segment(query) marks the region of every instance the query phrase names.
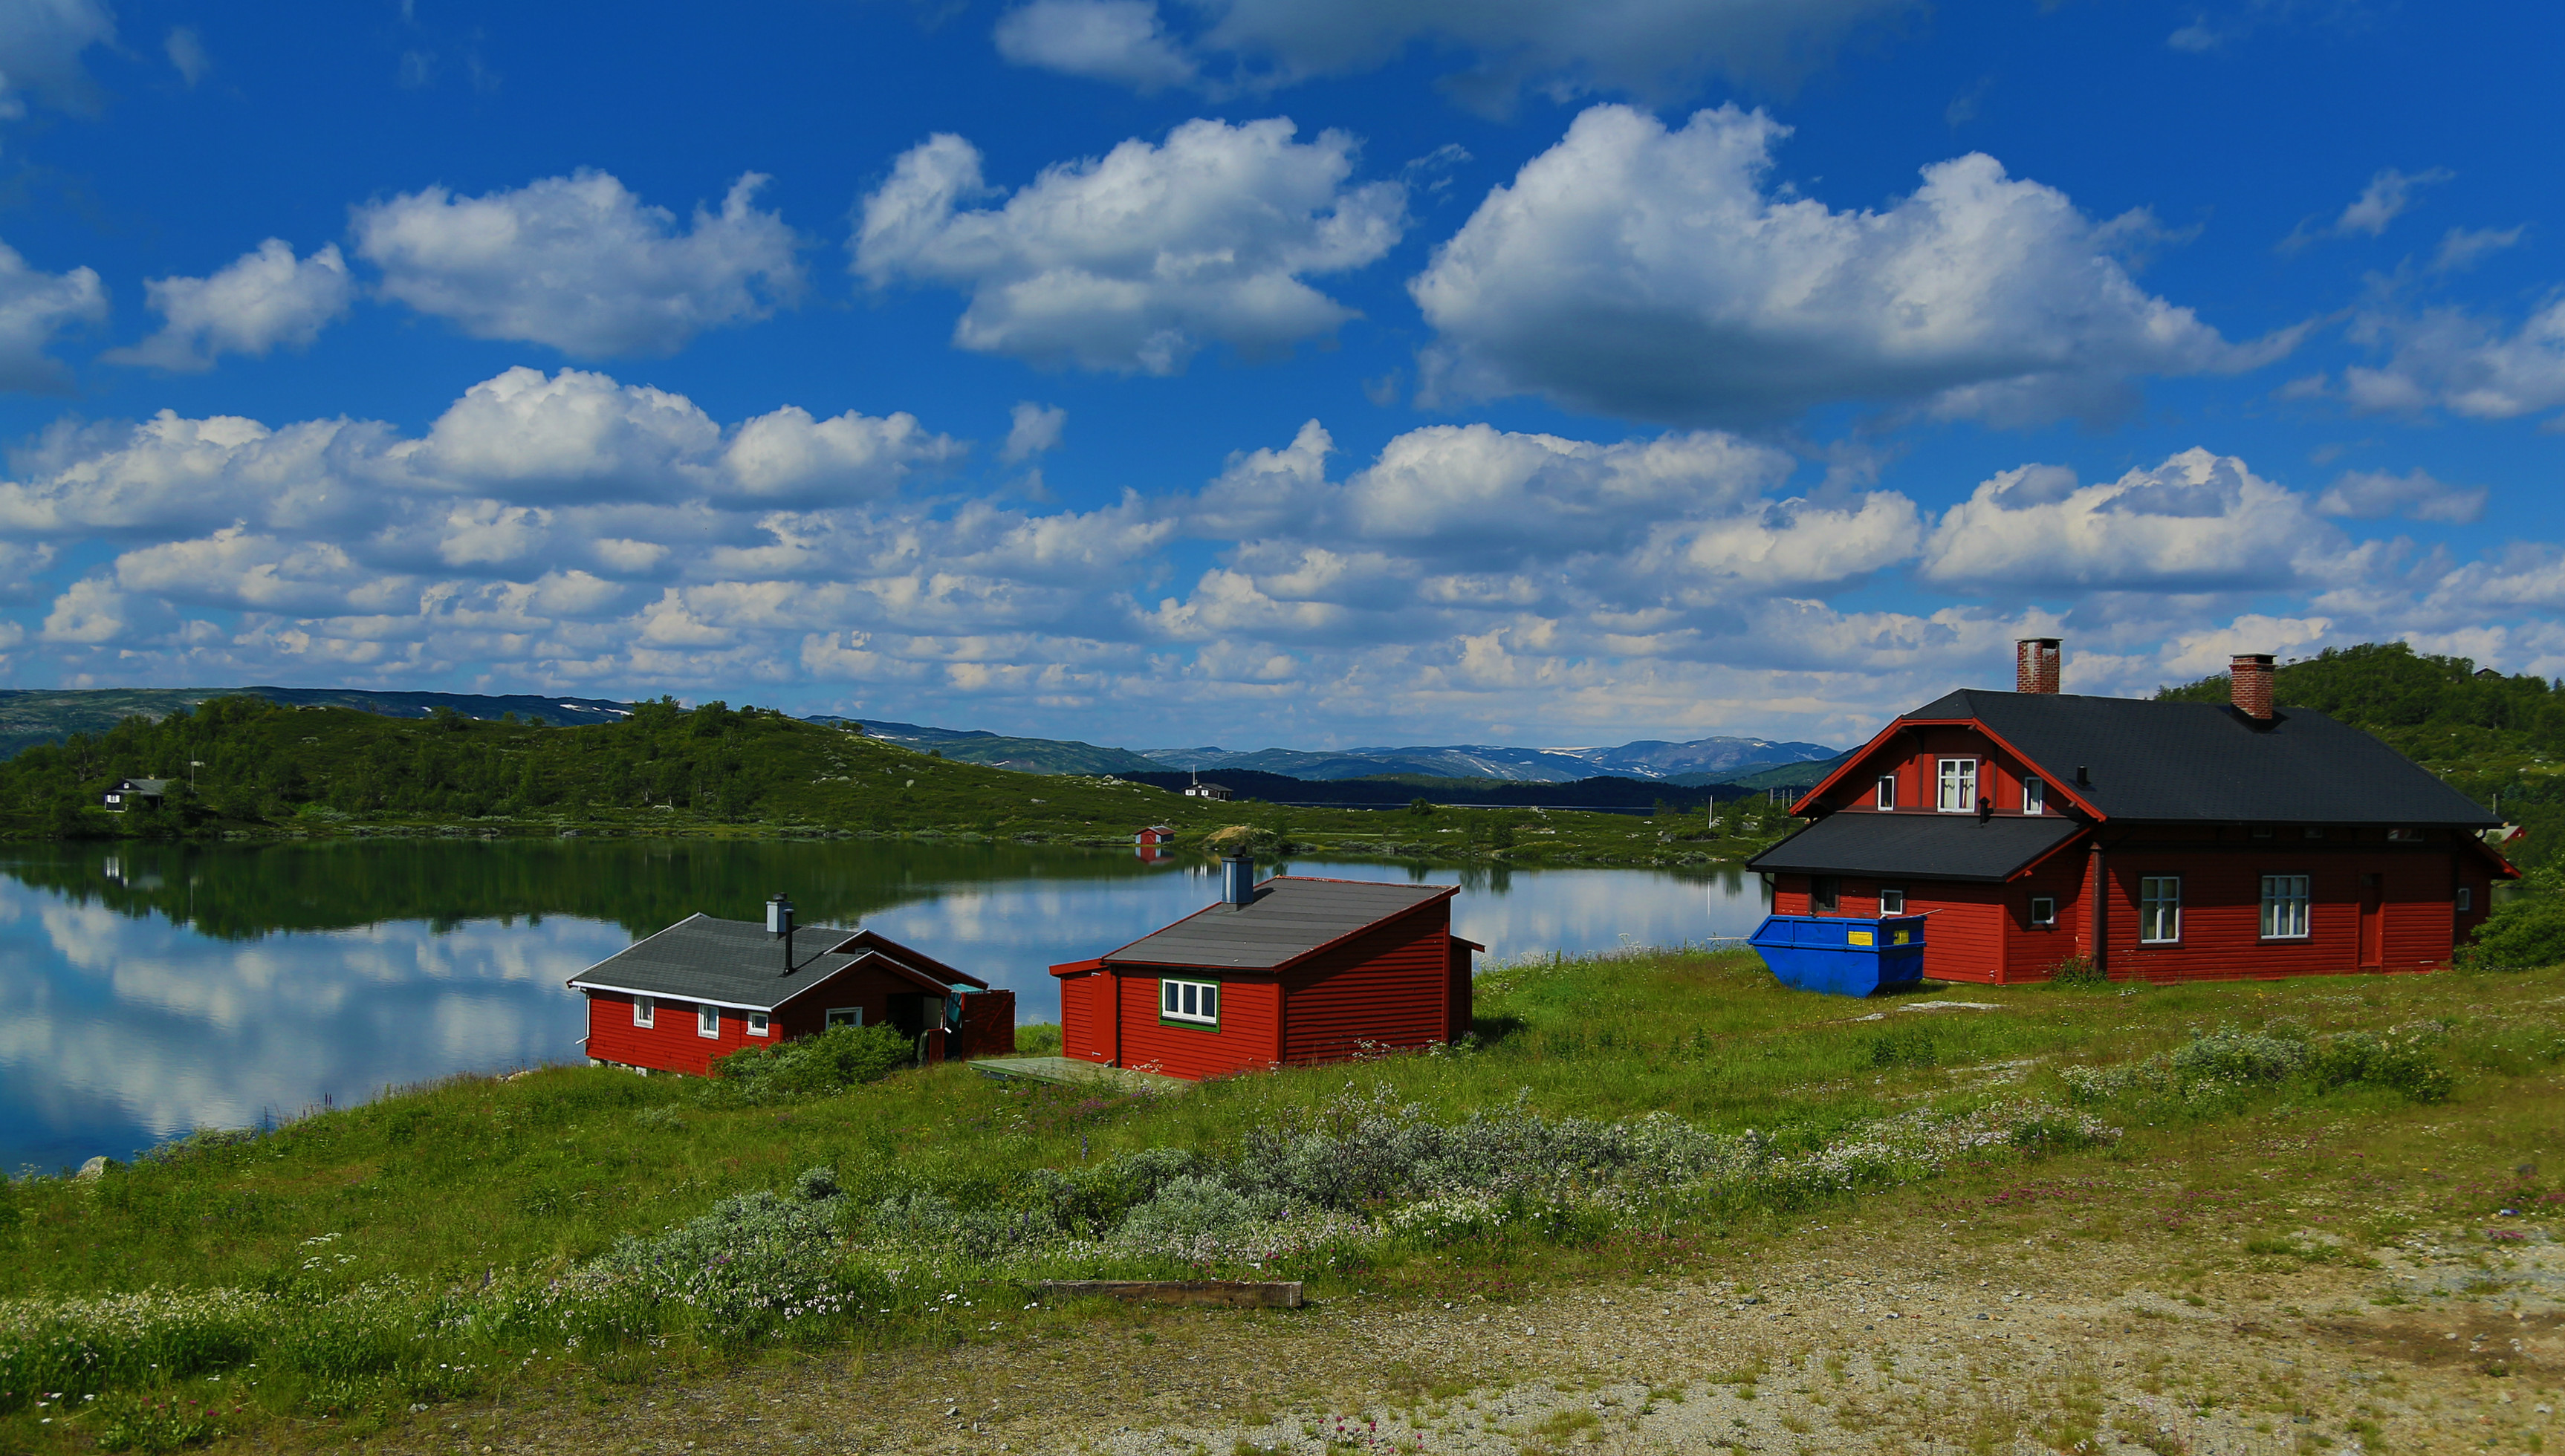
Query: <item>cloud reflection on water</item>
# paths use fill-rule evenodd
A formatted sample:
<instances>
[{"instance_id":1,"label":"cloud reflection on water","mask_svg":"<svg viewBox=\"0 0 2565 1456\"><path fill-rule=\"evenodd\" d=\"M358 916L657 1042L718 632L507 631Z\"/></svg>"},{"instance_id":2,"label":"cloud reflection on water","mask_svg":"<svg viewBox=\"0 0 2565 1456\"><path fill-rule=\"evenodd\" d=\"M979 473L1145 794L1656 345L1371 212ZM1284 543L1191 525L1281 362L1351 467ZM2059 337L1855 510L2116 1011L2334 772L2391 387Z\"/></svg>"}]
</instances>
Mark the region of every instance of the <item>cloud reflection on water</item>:
<instances>
[{"instance_id":1,"label":"cloud reflection on water","mask_svg":"<svg viewBox=\"0 0 2565 1456\"><path fill-rule=\"evenodd\" d=\"M246 1126L329 1099L345 1104L396 1085L579 1056L584 1019L564 980L630 942L620 925L567 914L437 922L400 918L345 930L296 930L228 939L202 934L155 910L133 915L63 888L0 873L0 1166L54 1168L102 1151L117 1155L196 1126ZM866 925L1018 992L1021 1020L1056 1020L1058 991L1046 966L1117 947L1217 899L1216 874L1181 865L1141 876L1069 879L1015 876L970 883L947 876L865 919ZM1392 866L1293 862L1290 873L1464 885L1454 914L1457 933L1489 944L1489 961L1745 935L1764 913L1758 880L1733 873L1705 880L1644 871L1411 872Z\"/></svg>"}]
</instances>

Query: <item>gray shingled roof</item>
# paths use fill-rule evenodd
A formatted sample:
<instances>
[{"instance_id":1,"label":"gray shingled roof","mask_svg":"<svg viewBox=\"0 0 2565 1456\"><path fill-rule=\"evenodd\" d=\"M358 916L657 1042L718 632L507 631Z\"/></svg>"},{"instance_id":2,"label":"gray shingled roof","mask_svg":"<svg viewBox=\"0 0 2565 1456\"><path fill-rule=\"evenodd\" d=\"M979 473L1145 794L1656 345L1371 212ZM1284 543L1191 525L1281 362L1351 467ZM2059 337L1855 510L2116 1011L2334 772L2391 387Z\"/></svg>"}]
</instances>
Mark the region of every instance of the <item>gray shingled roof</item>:
<instances>
[{"instance_id":1,"label":"gray shingled roof","mask_svg":"<svg viewBox=\"0 0 2565 1456\"><path fill-rule=\"evenodd\" d=\"M2078 833L2083 825L2059 816L1999 816L1982 822L1973 815L1847 812L1827 815L1747 862L1755 871L1917 877L1969 881L2001 881Z\"/></svg>"},{"instance_id":2,"label":"gray shingled roof","mask_svg":"<svg viewBox=\"0 0 2565 1456\"><path fill-rule=\"evenodd\" d=\"M641 940L570 980L571 987L597 986L741 1008L771 1010L835 972L870 956L932 982L931 961L914 967L871 949L844 955L825 948L846 942L858 933L836 928L803 927L795 934L793 969L786 973L783 944L758 922L720 920L697 914Z\"/></svg>"},{"instance_id":3,"label":"gray shingled roof","mask_svg":"<svg viewBox=\"0 0 2565 1456\"><path fill-rule=\"evenodd\" d=\"M2500 821L2423 768L2372 736L2312 710L2284 707L2270 724L2258 726L2228 705L1961 690L1904 716L1904 720L1976 719L2112 819L2491 827ZM2090 786L2072 782L2080 764L2090 769Z\"/></svg>"},{"instance_id":4,"label":"gray shingled roof","mask_svg":"<svg viewBox=\"0 0 2565 1456\"><path fill-rule=\"evenodd\" d=\"M1457 895L1458 887L1393 884L1277 876L1255 887L1253 903L1245 907L1216 905L1102 957L1103 961L1246 970L1275 970L1336 941L1433 901Z\"/></svg>"}]
</instances>

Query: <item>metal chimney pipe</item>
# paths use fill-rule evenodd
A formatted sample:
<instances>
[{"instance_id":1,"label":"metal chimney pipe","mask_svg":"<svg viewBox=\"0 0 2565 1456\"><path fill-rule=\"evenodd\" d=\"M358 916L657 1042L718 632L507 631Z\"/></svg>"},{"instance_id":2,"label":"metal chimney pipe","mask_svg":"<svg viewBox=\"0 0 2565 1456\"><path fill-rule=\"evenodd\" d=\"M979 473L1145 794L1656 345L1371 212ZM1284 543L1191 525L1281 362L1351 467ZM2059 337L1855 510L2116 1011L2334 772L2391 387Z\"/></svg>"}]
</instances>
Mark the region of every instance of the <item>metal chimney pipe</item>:
<instances>
[{"instance_id":1,"label":"metal chimney pipe","mask_svg":"<svg viewBox=\"0 0 2565 1456\"><path fill-rule=\"evenodd\" d=\"M1243 851L1225 857L1222 862L1222 902L1234 908L1244 908L1252 904L1255 866L1251 855Z\"/></svg>"},{"instance_id":2,"label":"metal chimney pipe","mask_svg":"<svg viewBox=\"0 0 2565 1456\"><path fill-rule=\"evenodd\" d=\"M767 902L767 929L771 936L782 939L784 950L784 968L788 974L793 968L793 955L792 944L795 926L795 907L784 894L778 893Z\"/></svg>"}]
</instances>

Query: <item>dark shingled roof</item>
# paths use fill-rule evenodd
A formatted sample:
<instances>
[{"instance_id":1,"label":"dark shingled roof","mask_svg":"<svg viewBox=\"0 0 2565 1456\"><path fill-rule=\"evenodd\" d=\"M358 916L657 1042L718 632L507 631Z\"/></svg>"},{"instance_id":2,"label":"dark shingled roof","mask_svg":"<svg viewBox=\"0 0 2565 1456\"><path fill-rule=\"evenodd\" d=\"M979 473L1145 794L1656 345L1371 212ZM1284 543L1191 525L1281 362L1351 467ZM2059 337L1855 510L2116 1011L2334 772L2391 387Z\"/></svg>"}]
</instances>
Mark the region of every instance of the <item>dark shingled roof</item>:
<instances>
[{"instance_id":1,"label":"dark shingled roof","mask_svg":"<svg viewBox=\"0 0 2565 1456\"><path fill-rule=\"evenodd\" d=\"M1276 876L1255 887L1249 907L1216 905L1100 958L1104 961L1246 970L1275 970L1336 941L1433 901L1455 896L1459 888Z\"/></svg>"},{"instance_id":2,"label":"dark shingled roof","mask_svg":"<svg viewBox=\"0 0 2565 1456\"><path fill-rule=\"evenodd\" d=\"M1974 816L1846 812L1827 815L1749 861L1748 868L1763 872L1798 872L1868 876L1910 876L1967 881L2001 881L2081 831L2083 825L2062 817L1999 816L1982 822Z\"/></svg>"},{"instance_id":3,"label":"dark shingled roof","mask_svg":"<svg viewBox=\"0 0 2565 1456\"><path fill-rule=\"evenodd\" d=\"M749 1009L771 1010L836 972L870 957L881 960L883 968L919 983L920 990L943 989L948 971L953 985L981 983L871 934L824 927L802 927L794 937L794 967L786 973L783 944L759 922L720 920L697 914L641 940L570 980L571 987L596 986Z\"/></svg>"},{"instance_id":4,"label":"dark shingled roof","mask_svg":"<svg viewBox=\"0 0 2565 1456\"><path fill-rule=\"evenodd\" d=\"M2112 819L2494 827L2499 820L2385 743L2313 710L2285 707L2266 725L2258 725L2228 705L1961 690L1903 716L1903 720L1977 720ZM2090 769L2090 785L2073 783L2079 764Z\"/></svg>"}]
</instances>

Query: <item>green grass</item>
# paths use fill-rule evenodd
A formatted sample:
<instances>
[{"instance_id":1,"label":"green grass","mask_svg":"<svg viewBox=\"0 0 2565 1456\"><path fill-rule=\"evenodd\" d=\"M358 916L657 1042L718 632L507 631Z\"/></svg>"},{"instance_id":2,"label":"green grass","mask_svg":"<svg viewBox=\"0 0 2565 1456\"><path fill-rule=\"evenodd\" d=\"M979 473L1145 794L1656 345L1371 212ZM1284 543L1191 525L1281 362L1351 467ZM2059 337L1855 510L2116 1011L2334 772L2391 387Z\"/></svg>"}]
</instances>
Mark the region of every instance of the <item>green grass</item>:
<instances>
[{"instance_id":1,"label":"green grass","mask_svg":"<svg viewBox=\"0 0 2565 1456\"><path fill-rule=\"evenodd\" d=\"M1021 1257L972 1249L1047 1196L1138 1218L1134 1170L1163 1155L1215 1173L1288 1130L1322 1134L1408 1104L1407 1127L1523 1108L1553 1129L1670 1115L1765 1157L1821 1163L1904 1117L1996 1117L2075 1098L2094 1068L2230 1069L2239 1048L2364 1046L2430 1019L2431 1058L2448 1077L2408 1096L2335 1055L2282 1056L2202 1100L2171 1074L2118 1079L2129 1090L2088 1107L2128 1136L2114 1147L2014 1136L1938 1166L1876 1158L1843 1177L1767 1176L1633 1190L1596 1204L1572 1189L1499 1199L1364 1203L1373 1232L1303 1243L1268 1267L1331 1294L1345 1286L1518 1290L1545 1280L1676 1266L1707 1248L1847 1200L1900 1197L1901 1182L1994 1183L2005 1215L2037 1216L2061 1173L2019 1170L2051 1157L2091 1181L2133 1157L2305 1123L2403 1128L2432 1097L2511 1138L2551 1125L2553 1072L2565 1050L2557 973L2347 978L2137 989L1970 989L2001 1011L1901 1011L1914 997L1857 1002L1784 990L1747 955L1674 952L1505 969L1481 978L1479 1047L1219 1081L1167 1098L1000 1084L961 1066L932 1069L782 1105L751 1105L722 1084L581 1068L444 1084L306 1119L264 1138L210 1139L91 1182L17 1180L0 1196L0 1262L13 1300L0 1320L0 1391L9 1341L161 1322L92 1383L136 1425L151 1399L249 1398L241 1423L331 1409L389 1411L482 1388L532 1359L612 1379L622 1350L727 1352L743 1338L890 1345L976 1339L1025 1321L1088 1319L1080 1312L1024 1312L1015 1280L1042 1274L1247 1272L1215 1248L1201 1265L1097 1243ZM618 1238L662 1238L665 1250L727 1248L713 1223L668 1244L662 1236L708 1214L772 1221L789 1244L812 1208L851 1209L853 1252L794 1255L836 1283L829 1319L778 1325L616 1296L587 1306L550 1290L616 1259ZM2533 1174L2437 1190L2468 1215L2551 1207ZM2335 1256L2300 1230L2254 1227L2235 1255L2265 1263ZM137 1295L132 1308L47 1325L62 1301ZM23 1393L0 1395L0 1442L35 1437ZM253 1398L203 1382L254 1357L264 1374ZM153 1291L239 1291L229 1304L139 1295ZM2405 1229L2429 1203L2380 1214L2378 1228ZM866 1260L865 1240L903 1240L901 1257ZM830 1168L815 1203L797 1201L814 1166Z\"/></svg>"}]
</instances>

